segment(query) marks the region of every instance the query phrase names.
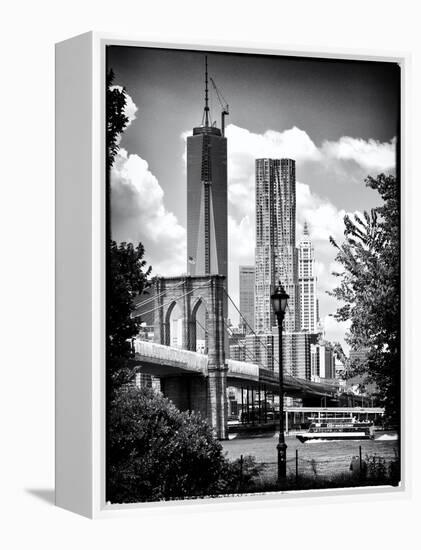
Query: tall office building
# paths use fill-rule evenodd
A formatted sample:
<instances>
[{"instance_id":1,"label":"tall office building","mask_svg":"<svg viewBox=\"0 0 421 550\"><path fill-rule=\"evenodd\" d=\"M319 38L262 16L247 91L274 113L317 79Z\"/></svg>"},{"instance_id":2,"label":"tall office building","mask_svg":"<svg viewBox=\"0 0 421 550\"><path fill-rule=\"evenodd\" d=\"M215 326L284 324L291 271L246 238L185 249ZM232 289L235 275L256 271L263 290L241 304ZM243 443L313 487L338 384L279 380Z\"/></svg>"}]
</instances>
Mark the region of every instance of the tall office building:
<instances>
[{"instance_id":1,"label":"tall office building","mask_svg":"<svg viewBox=\"0 0 421 550\"><path fill-rule=\"evenodd\" d=\"M311 380L311 335L305 332L291 332L293 333L284 332L282 335L282 347L283 357L282 361L284 373L303 379ZM273 334L274 357L277 358L279 355L279 336L276 329ZM274 363L274 372L279 372L279 365L277 359Z\"/></svg>"},{"instance_id":2,"label":"tall office building","mask_svg":"<svg viewBox=\"0 0 421 550\"><path fill-rule=\"evenodd\" d=\"M273 371L274 369L273 337L272 332L267 334L250 334L246 336L244 340L245 346L245 361L258 364L263 367Z\"/></svg>"},{"instance_id":3,"label":"tall office building","mask_svg":"<svg viewBox=\"0 0 421 550\"><path fill-rule=\"evenodd\" d=\"M311 356L310 351L311 347L312 335L305 332L283 332L282 336L283 348L283 357L282 361L284 373L303 379L310 379L311 375ZM276 373L279 372L279 339L278 328L274 327L273 331L268 334L250 334L245 337L244 341L245 349L241 348L233 350L236 354L244 353L240 360L255 363Z\"/></svg>"},{"instance_id":4,"label":"tall office building","mask_svg":"<svg viewBox=\"0 0 421 550\"><path fill-rule=\"evenodd\" d=\"M307 223L305 221L303 236L298 245L298 275L300 299L300 317L301 329L313 333L317 333L319 320L318 315L317 286L317 280L315 274L314 265L315 261L314 256L314 249L310 237Z\"/></svg>"},{"instance_id":5,"label":"tall office building","mask_svg":"<svg viewBox=\"0 0 421 550\"><path fill-rule=\"evenodd\" d=\"M241 318L239 323L245 334L249 334L254 328L254 308L255 286L255 270L254 266L239 266L239 298L240 312L245 319Z\"/></svg>"},{"instance_id":6,"label":"tall office building","mask_svg":"<svg viewBox=\"0 0 421 550\"><path fill-rule=\"evenodd\" d=\"M318 380L320 378L326 378L331 379L335 378L335 358L332 344L324 340L320 340L316 343L312 343L310 347L311 351L311 375L314 380Z\"/></svg>"},{"instance_id":7,"label":"tall office building","mask_svg":"<svg viewBox=\"0 0 421 550\"><path fill-rule=\"evenodd\" d=\"M298 252L296 246L296 192L295 161L290 159L274 159L264 158L256 160L256 240L255 263L255 331L259 333L270 333L276 324L276 320L270 302L270 296L275 287L280 280L289 296L288 307L285 316L284 327L286 332L295 332L300 330L299 294L298 277Z\"/></svg>"},{"instance_id":8,"label":"tall office building","mask_svg":"<svg viewBox=\"0 0 421 550\"><path fill-rule=\"evenodd\" d=\"M211 122L208 101L208 74L206 61L205 82L205 102L202 125L197 127L193 128L193 134L187 138L187 269L189 274L194 275L219 274L227 277L227 141L220 129Z\"/></svg>"}]
</instances>

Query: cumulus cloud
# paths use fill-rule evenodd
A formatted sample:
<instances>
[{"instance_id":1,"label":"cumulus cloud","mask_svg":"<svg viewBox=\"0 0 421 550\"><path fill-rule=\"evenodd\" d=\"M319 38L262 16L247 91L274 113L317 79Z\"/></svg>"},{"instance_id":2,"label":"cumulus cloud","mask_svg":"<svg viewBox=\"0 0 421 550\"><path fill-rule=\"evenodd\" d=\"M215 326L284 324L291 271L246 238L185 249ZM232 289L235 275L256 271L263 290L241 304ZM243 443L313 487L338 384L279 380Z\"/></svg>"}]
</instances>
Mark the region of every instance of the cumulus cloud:
<instances>
[{"instance_id":1,"label":"cumulus cloud","mask_svg":"<svg viewBox=\"0 0 421 550\"><path fill-rule=\"evenodd\" d=\"M117 89L124 93L126 101L126 104L123 111L125 115L128 119L128 122L126 128L131 125L132 122L137 118L136 114L138 110L138 108L131 97L121 85L113 85L110 90Z\"/></svg>"},{"instance_id":2,"label":"cumulus cloud","mask_svg":"<svg viewBox=\"0 0 421 550\"><path fill-rule=\"evenodd\" d=\"M298 161L311 160L315 161L320 160L321 155L314 143L305 131L301 130L296 127L280 132L268 130L262 134L257 134L243 128L230 124L226 130L226 134L228 142L228 153L230 161L230 176L234 181L248 176L250 169L254 170L254 159L266 157L273 158L291 158Z\"/></svg>"},{"instance_id":3,"label":"cumulus cloud","mask_svg":"<svg viewBox=\"0 0 421 550\"><path fill-rule=\"evenodd\" d=\"M235 303L239 305L239 265L254 265L255 233L255 226L254 219L252 220L247 215L238 220L231 215L228 215L228 252L229 256L228 269L228 281L229 285L228 292ZM229 311L231 316L236 319L236 315L233 311Z\"/></svg>"},{"instance_id":4,"label":"cumulus cloud","mask_svg":"<svg viewBox=\"0 0 421 550\"><path fill-rule=\"evenodd\" d=\"M186 229L180 225L175 215L167 209L164 203L164 192L157 179L151 172L146 161L137 155L129 153L122 147L116 157L111 173L112 221L112 230L113 238L118 242L142 242L145 248L145 258L153 267L153 275L175 275L185 272L186 260Z\"/></svg>"},{"instance_id":5,"label":"cumulus cloud","mask_svg":"<svg viewBox=\"0 0 421 550\"><path fill-rule=\"evenodd\" d=\"M345 214L345 210L340 210L326 198L322 198L313 192L308 184L297 182L296 192L297 210L297 231L298 235L302 234L304 226L304 221L308 223L311 233L311 238L315 241L328 241L330 236L339 237L343 234L343 218Z\"/></svg>"},{"instance_id":6,"label":"cumulus cloud","mask_svg":"<svg viewBox=\"0 0 421 550\"><path fill-rule=\"evenodd\" d=\"M368 171L374 171L379 172L383 171L388 172L394 170L396 163L396 137L389 142L382 143L373 139L366 140L343 136L337 142L327 141L324 142L321 149L322 154L328 159L345 160L352 160Z\"/></svg>"},{"instance_id":7,"label":"cumulus cloud","mask_svg":"<svg viewBox=\"0 0 421 550\"><path fill-rule=\"evenodd\" d=\"M327 339L333 342L340 342L346 355L349 351L349 345L345 342L344 338L344 334L350 329L351 323L348 321L339 323L332 315L327 315L322 318L322 322Z\"/></svg>"}]
</instances>

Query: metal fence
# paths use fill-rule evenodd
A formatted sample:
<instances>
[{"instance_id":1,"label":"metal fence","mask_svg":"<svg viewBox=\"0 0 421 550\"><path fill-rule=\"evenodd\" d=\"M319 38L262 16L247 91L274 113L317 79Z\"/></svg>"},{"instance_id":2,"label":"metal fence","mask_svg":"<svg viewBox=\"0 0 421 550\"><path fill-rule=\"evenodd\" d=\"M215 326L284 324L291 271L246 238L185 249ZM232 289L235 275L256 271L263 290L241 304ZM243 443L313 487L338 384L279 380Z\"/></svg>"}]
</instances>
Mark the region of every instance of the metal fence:
<instances>
[{"instance_id":1,"label":"metal fence","mask_svg":"<svg viewBox=\"0 0 421 550\"><path fill-rule=\"evenodd\" d=\"M359 446L354 454L345 455L331 459L302 458L297 448L294 457L287 459L287 475L289 479L325 480L344 479L348 477L352 479L395 479L399 468L398 456L363 455L361 446ZM264 484L276 482L278 473L278 462L256 462L258 473L252 478L253 484ZM243 469L243 456L240 460L240 478L248 475Z\"/></svg>"}]
</instances>

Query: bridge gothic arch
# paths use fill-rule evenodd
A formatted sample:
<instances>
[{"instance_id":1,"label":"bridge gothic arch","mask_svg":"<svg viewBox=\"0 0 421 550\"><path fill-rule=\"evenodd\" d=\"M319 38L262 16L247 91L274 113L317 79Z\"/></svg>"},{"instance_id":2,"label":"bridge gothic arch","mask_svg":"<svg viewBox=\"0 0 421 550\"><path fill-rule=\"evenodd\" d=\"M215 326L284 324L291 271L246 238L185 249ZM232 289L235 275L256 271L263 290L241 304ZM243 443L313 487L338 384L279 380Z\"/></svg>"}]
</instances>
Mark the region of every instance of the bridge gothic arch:
<instances>
[{"instance_id":1,"label":"bridge gothic arch","mask_svg":"<svg viewBox=\"0 0 421 550\"><path fill-rule=\"evenodd\" d=\"M205 352L207 355L207 342L208 338L207 336L208 332L207 328L208 322L207 309L207 305L202 297L198 297L194 303L192 308L191 317L187 328L189 332L190 346L190 351L197 351L198 334L203 334L203 339L205 342Z\"/></svg>"},{"instance_id":2,"label":"bridge gothic arch","mask_svg":"<svg viewBox=\"0 0 421 550\"><path fill-rule=\"evenodd\" d=\"M164 345L170 345L171 331L170 322L172 313L177 304L181 312L182 318L182 340L184 349L196 351L197 316L201 306L205 307L207 322L207 347L208 363L207 376L204 382L205 386L201 401L202 414L206 416L220 438L224 439L227 435L227 368L225 360L224 329L224 285L225 277L220 275L187 276L160 278L155 279L154 306L154 342ZM185 377L179 377L178 381L173 380L170 387L175 388L169 396L169 390L165 393L176 403L183 400L176 398L192 383ZM169 388L171 384L167 381L161 386ZM191 396L187 399L191 403Z\"/></svg>"}]
</instances>

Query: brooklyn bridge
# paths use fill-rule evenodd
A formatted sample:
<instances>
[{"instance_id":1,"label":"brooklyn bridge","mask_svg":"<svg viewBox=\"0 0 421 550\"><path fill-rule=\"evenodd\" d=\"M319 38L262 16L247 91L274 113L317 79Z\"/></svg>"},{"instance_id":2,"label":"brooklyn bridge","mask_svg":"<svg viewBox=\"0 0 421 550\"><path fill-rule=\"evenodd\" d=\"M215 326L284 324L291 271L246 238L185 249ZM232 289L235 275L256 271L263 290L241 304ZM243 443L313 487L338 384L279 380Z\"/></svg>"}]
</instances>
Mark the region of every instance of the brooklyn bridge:
<instances>
[{"instance_id":1,"label":"brooklyn bridge","mask_svg":"<svg viewBox=\"0 0 421 550\"><path fill-rule=\"evenodd\" d=\"M152 318L154 341L135 339L133 343L135 354L134 360L138 371L158 377L160 381L161 391L181 410L198 411L211 425L219 439L228 438L228 387L233 387L246 391L247 411L249 408L249 398L252 408L257 403L258 417L267 419L268 396L279 398L279 364L273 370L259 363L256 357L250 357L250 361L237 361L227 358L226 348L228 330L225 317L227 299L231 300L225 289L224 277L219 275L193 276L188 275L180 277L157 278L149 298L143 301L135 315ZM315 382L293 376L289 370L288 364L284 364L284 395L299 399L303 407L336 407L340 406L338 385L327 382ZM171 346L171 317L176 305L181 312L182 334L182 348ZM197 330L199 325L198 312L202 306L206 313L207 354L197 352ZM356 396L351 405L362 405L361 398ZM373 408L365 408L367 412L383 412Z\"/></svg>"}]
</instances>

